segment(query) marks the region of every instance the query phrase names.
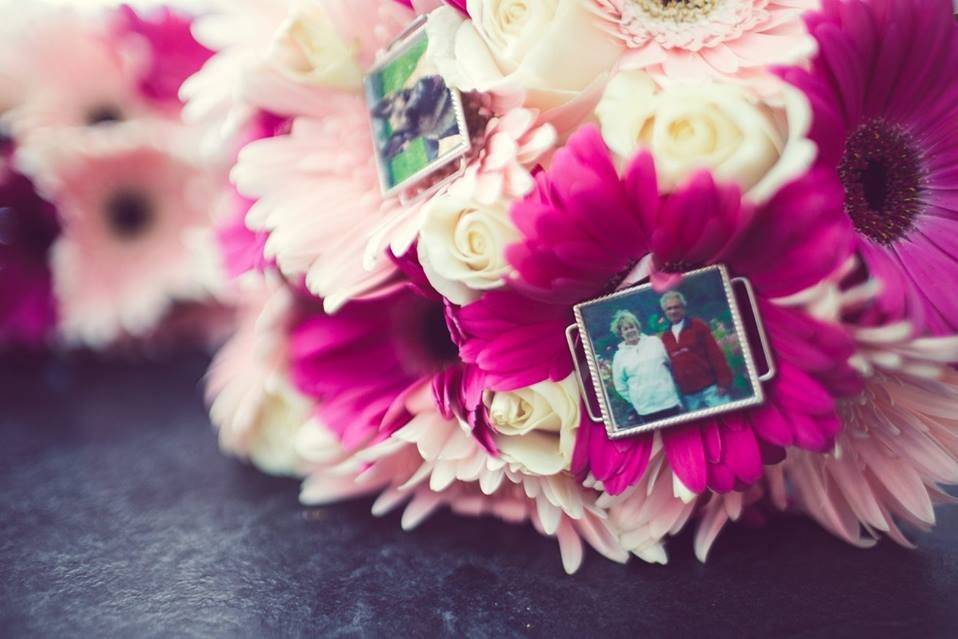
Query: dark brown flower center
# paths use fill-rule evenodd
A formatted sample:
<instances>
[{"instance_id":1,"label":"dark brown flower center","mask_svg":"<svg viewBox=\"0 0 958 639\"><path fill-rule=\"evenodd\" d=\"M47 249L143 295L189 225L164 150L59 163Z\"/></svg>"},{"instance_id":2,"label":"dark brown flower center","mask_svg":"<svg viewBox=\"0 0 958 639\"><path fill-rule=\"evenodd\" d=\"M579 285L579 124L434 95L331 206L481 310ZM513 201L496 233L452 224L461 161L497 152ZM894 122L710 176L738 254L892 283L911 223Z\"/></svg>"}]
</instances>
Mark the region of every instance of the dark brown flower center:
<instances>
[{"instance_id":1,"label":"dark brown flower center","mask_svg":"<svg viewBox=\"0 0 958 639\"><path fill-rule=\"evenodd\" d=\"M694 270L703 265L699 264L694 264L690 262L677 260L674 260L661 264L658 269L662 272L673 274L680 274Z\"/></svg>"},{"instance_id":2,"label":"dark brown flower center","mask_svg":"<svg viewBox=\"0 0 958 639\"><path fill-rule=\"evenodd\" d=\"M119 122L124 119L122 112L116 105L102 104L92 108L87 112L85 120L87 125L92 126L103 124Z\"/></svg>"},{"instance_id":3,"label":"dark brown flower center","mask_svg":"<svg viewBox=\"0 0 958 639\"><path fill-rule=\"evenodd\" d=\"M400 359L407 372L418 376L436 373L459 361L459 349L452 340L445 318L445 311L441 302L414 296L394 308L394 327Z\"/></svg>"},{"instance_id":4,"label":"dark brown flower center","mask_svg":"<svg viewBox=\"0 0 958 639\"><path fill-rule=\"evenodd\" d=\"M861 125L846 141L843 157L838 169L845 192L845 211L850 217L857 231L877 243L887 246L908 235L922 209L922 193L925 174L920 155L910 135L901 128L876 118Z\"/></svg>"},{"instance_id":5,"label":"dark brown flower center","mask_svg":"<svg viewBox=\"0 0 958 639\"><path fill-rule=\"evenodd\" d=\"M155 216L154 206L145 194L133 191L119 191L111 196L107 202L105 208L106 217L109 228L119 237L126 240L133 239L141 235L153 224Z\"/></svg>"}]
</instances>

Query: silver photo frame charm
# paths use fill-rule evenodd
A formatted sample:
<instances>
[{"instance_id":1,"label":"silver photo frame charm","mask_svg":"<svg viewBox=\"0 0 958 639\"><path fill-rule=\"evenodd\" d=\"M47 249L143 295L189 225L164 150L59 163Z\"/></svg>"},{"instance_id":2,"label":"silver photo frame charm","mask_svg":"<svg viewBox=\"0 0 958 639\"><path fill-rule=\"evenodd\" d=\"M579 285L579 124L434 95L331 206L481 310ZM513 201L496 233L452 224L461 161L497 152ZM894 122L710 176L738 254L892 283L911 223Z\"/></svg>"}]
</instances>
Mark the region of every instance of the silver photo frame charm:
<instances>
[{"instance_id":1,"label":"silver photo frame charm","mask_svg":"<svg viewBox=\"0 0 958 639\"><path fill-rule=\"evenodd\" d=\"M471 151L471 139L466 120L462 97L459 91L447 85L427 56L428 44L425 15L411 24L381 55L374 67L365 75L363 84L383 197L397 196L406 203L423 197L462 172L465 167L464 157Z\"/></svg>"},{"instance_id":2,"label":"silver photo frame charm","mask_svg":"<svg viewBox=\"0 0 958 639\"><path fill-rule=\"evenodd\" d=\"M566 336L587 410L592 420L604 422L609 437L614 439L631 436L759 405L766 401L762 383L773 379L776 370L750 282L744 278L730 278L725 265L715 265L684 273L679 283L665 291L655 291L651 284L643 284L575 305L576 323L567 327ZM746 327L736 295L738 289L748 301L752 322ZM750 340L760 345L764 369L759 372ZM584 356L586 371L579 360Z\"/></svg>"}]
</instances>

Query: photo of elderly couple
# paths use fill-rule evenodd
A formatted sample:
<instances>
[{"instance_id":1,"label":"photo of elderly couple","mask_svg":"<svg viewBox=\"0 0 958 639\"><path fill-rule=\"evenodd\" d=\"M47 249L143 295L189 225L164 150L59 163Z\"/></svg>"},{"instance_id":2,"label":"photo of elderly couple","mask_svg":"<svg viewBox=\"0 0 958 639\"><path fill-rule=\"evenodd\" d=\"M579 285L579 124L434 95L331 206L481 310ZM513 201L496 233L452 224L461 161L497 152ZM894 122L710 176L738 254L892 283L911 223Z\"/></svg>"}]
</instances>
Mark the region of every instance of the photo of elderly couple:
<instances>
[{"instance_id":1,"label":"photo of elderly couple","mask_svg":"<svg viewBox=\"0 0 958 639\"><path fill-rule=\"evenodd\" d=\"M734 302L730 299L726 276L717 267L688 275L672 290L657 292L647 285L607 298L584 304L577 309L581 329L587 335L593 360L593 374L598 373L606 411L614 430L647 430L666 420L669 424L689 421L705 414L720 412L723 406L733 409L761 401L761 389L747 360L750 356L746 337L736 330Z\"/></svg>"}]
</instances>

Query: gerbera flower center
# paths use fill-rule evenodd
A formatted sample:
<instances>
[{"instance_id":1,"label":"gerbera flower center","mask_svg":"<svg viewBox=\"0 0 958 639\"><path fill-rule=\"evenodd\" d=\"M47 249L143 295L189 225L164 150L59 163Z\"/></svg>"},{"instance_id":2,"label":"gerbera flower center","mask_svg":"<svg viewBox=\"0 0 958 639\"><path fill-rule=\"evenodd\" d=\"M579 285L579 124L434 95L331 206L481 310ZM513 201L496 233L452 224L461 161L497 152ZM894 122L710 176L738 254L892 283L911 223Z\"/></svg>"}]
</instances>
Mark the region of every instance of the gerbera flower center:
<instances>
[{"instance_id":1,"label":"gerbera flower center","mask_svg":"<svg viewBox=\"0 0 958 639\"><path fill-rule=\"evenodd\" d=\"M906 236L913 227L922 207L921 195L924 173L919 153L910 135L899 127L880 119L875 119L862 124L846 141L843 157L838 169L845 192L845 210L852 220L857 231L879 244L889 245Z\"/></svg>"},{"instance_id":2,"label":"gerbera flower center","mask_svg":"<svg viewBox=\"0 0 958 639\"><path fill-rule=\"evenodd\" d=\"M416 296L397 306L394 313L394 333L397 337L397 348L404 367L408 372L417 376L427 375L439 372L451 364L459 362L458 346L451 339L445 317L445 311L442 303Z\"/></svg>"},{"instance_id":3,"label":"gerbera flower center","mask_svg":"<svg viewBox=\"0 0 958 639\"><path fill-rule=\"evenodd\" d=\"M114 105L105 104L101 104L90 109L87 113L85 119L87 125L92 126L122 121L124 118L121 110Z\"/></svg>"},{"instance_id":4,"label":"gerbera flower center","mask_svg":"<svg viewBox=\"0 0 958 639\"><path fill-rule=\"evenodd\" d=\"M155 218L154 206L146 195L133 191L119 191L110 197L105 208L105 213L108 226L113 233L119 237L126 240L133 239L143 234L152 224Z\"/></svg>"},{"instance_id":5,"label":"gerbera flower center","mask_svg":"<svg viewBox=\"0 0 958 639\"><path fill-rule=\"evenodd\" d=\"M680 260L673 260L664 263L659 266L659 270L666 273L675 274L679 274L694 270L702 265L699 264L693 264L693 263Z\"/></svg>"},{"instance_id":6,"label":"gerbera flower center","mask_svg":"<svg viewBox=\"0 0 958 639\"><path fill-rule=\"evenodd\" d=\"M718 4L720 0L629 0L633 8L653 19L675 22L695 22L710 14Z\"/></svg>"}]
</instances>

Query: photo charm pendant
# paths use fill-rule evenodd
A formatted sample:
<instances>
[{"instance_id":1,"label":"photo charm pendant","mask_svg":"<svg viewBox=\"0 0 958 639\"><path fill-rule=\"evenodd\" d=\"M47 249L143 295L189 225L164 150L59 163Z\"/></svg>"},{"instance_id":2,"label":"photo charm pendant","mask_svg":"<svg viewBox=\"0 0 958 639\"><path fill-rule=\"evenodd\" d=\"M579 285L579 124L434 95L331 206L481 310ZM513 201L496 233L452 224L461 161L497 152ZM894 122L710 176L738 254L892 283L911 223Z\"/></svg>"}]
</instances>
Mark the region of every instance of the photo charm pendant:
<instances>
[{"instance_id":1,"label":"photo charm pendant","mask_svg":"<svg viewBox=\"0 0 958 639\"><path fill-rule=\"evenodd\" d=\"M636 286L575 305L576 324L567 327L566 334L587 411L594 421L604 423L610 439L630 436L762 404L765 399L762 383L775 377L774 364L750 283L744 278L730 278L723 264L684 273L679 283L669 289L656 292L650 283ZM750 314L743 318L738 300L748 305ZM587 366L585 372L579 360L583 355ZM753 354L757 352L761 359L759 367Z\"/></svg>"},{"instance_id":2,"label":"photo charm pendant","mask_svg":"<svg viewBox=\"0 0 958 639\"><path fill-rule=\"evenodd\" d=\"M466 121L462 98L459 91L447 85L427 55L428 40L425 15L411 24L382 54L376 64L364 77L364 87L382 193L384 197L398 196L405 202L432 191L462 171L464 156L470 151L471 141Z\"/></svg>"}]
</instances>

